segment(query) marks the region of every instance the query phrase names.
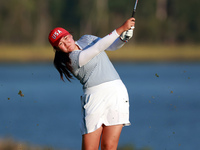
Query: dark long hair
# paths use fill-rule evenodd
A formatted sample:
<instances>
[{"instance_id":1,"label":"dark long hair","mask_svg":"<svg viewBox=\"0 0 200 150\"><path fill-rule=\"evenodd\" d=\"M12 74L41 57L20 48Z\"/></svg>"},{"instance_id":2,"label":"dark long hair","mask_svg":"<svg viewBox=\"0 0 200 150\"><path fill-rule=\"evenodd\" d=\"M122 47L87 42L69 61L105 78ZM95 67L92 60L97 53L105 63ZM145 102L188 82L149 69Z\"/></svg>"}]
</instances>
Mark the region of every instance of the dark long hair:
<instances>
[{"instance_id":1,"label":"dark long hair","mask_svg":"<svg viewBox=\"0 0 200 150\"><path fill-rule=\"evenodd\" d=\"M72 72L71 61L69 57L69 53L65 53L57 49L59 48L55 47L54 46L55 51L54 64L55 67L58 71L62 80L64 81L63 77L63 73L64 75L69 82L71 82L70 78L71 79L73 79L73 77L71 73Z\"/></svg>"}]
</instances>

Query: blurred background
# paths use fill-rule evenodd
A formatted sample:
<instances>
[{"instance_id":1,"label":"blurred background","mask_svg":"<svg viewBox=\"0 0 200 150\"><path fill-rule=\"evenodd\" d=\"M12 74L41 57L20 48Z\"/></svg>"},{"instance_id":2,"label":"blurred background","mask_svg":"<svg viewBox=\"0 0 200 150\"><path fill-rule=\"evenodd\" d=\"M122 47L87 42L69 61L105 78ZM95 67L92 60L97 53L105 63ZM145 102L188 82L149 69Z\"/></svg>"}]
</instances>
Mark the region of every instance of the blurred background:
<instances>
[{"instance_id":1,"label":"blurred background","mask_svg":"<svg viewBox=\"0 0 200 150\"><path fill-rule=\"evenodd\" d=\"M122 24L125 20L131 16L135 1L131 0L75 0L71 1L67 0L23 0L19 1L15 0L1 0L0 5L0 43L25 44L48 44L47 38L49 31L55 27L60 26L74 33L76 39L84 34L94 34L99 36L103 36L110 32L117 27ZM199 12L200 1L194 0L189 1L185 0L180 1L174 0L143 0L139 2L136 16L136 27L134 39L138 42L169 43L167 44L176 43L191 43L198 44L200 39L200 29L199 22L200 10Z\"/></svg>"},{"instance_id":2,"label":"blurred background","mask_svg":"<svg viewBox=\"0 0 200 150\"><path fill-rule=\"evenodd\" d=\"M48 35L51 29L58 27L62 27L73 33L75 41L85 34L91 34L103 37L118 27L127 19L131 17L135 1L133 0L0 0L0 7L0 125L0 150L45 150L64 150L68 149L73 150L78 150L81 146L81 137L79 127L80 114L81 114L79 97L82 93L81 84L76 80L71 81L73 83L63 82L59 79L59 75L53 65L54 52L48 41ZM119 150L159 150L163 149L178 150L199 149L200 118L197 116L200 112L200 40L200 0L139 0L135 16L136 20L136 25L133 38L118 51L108 52L109 57L113 62L115 67L128 89L130 100L130 118L132 125L123 129L119 144Z\"/></svg>"}]
</instances>

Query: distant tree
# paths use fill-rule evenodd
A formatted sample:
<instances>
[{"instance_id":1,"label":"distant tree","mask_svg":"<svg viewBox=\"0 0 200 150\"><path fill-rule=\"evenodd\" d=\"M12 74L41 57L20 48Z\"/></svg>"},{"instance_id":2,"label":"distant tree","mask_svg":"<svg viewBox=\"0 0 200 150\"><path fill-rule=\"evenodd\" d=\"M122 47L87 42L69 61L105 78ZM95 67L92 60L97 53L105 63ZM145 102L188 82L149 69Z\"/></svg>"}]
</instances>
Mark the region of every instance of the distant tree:
<instances>
[{"instance_id":1,"label":"distant tree","mask_svg":"<svg viewBox=\"0 0 200 150\"><path fill-rule=\"evenodd\" d=\"M156 15L157 19L158 19L162 21L162 20L166 20L167 18L167 0L157 0L157 2Z\"/></svg>"},{"instance_id":2,"label":"distant tree","mask_svg":"<svg viewBox=\"0 0 200 150\"><path fill-rule=\"evenodd\" d=\"M80 7L81 15L80 30L80 34L94 34L103 35L107 33L108 31L108 21L109 17L108 12L108 0L80 0L79 7Z\"/></svg>"},{"instance_id":3,"label":"distant tree","mask_svg":"<svg viewBox=\"0 0 200 150\"><path fill-rule=\"evenodd\" d=\"M28 1L26 0L22 1L11 0L7 1L1 1L0 4L0 41L5 42L13 41L11 42L13 43L25 41L29 41L32 37L32 32L34 28L33 24L32 19L34 11L34 0L30 0Z\"/></svg>"},{"instance_id":4,"label":"distant tree","mask_svg":"<svg viewBox=\"0 0 200 150\"><path fill-rule=\"evenodd\" d=\"M46 43L47 41L47 37L50 30L50 25L49 27L50 21L49 11L48 8L49 8L48 3L49 5L48 0L35 0L37 10L36 8L36 15L35 26L34 39L34 43L37 44L42 45Z\"/></svg>"},{"instance_id":5,"label":"distant tree","mask_svg":"<svg viewBox=\"0 0 200 150\"><path fill-rule=\"evenodd\" d=\"M171 29L173 31L170 35L174 37L174 42L179 43L200 43L200 21L199 17L200 15L200 11L199 7L200 5L200 1L198 0L194 0L186 1L188 0L176 1L170 0L170 8L169 17Z\"/></svg>"},{"instance_id":6,"label":"distant tree","mask_svg":"<svg viewBox=\"0 0 200 150\"><path fill-rule=\"evenodd\" d=\"M109 19L108 4L108 0L96 0L96 15L95 19L96 33L98 33L98 35L102 35L102 36L108 33L109 31Z\"/></svg>"}]
</instances>

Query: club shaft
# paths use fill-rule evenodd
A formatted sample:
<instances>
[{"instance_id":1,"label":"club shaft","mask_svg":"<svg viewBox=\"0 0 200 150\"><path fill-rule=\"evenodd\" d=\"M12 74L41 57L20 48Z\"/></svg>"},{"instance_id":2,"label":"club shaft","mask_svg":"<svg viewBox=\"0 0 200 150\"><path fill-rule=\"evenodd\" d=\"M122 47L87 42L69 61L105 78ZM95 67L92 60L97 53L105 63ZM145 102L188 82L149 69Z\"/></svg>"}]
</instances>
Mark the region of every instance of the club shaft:
<instances>
[{"instance_id":1,"label":"club shaft","mask_svg":"<svg viewBox=\"0 0 200 150\"><path fill-rule=\"evenodd\" d=\"M138 1L139 0L136 0L134 8L132 15L133 18L135 14Z\"/></svg>"}]
</instances>

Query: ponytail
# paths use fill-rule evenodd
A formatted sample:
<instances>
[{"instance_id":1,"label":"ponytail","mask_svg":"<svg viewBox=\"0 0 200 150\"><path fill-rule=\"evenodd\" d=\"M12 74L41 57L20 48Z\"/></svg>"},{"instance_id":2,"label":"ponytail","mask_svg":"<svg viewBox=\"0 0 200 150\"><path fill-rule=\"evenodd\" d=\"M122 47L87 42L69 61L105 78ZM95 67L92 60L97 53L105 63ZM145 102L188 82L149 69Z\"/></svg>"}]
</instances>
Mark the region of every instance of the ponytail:
<instances>
[{"instance_id":1,"label":"ponytail","mask_svg":"<svg viewBox=\"0 0 200 150\"><path fill-rule=\"evenodd\" d=\"M61 51L56 50L55 52L54 65L55 67L58 71L62 80L64 81L63 77L63 73L64 74L66 78L70 83L72 81L69 79L73 79L73 77L71 73L72 71L72 67L70 66L71 62L70 58L69 57L69 53L65 53ZM53 47L56 49L58 48Z\"/></svg>"}]
</instances>

